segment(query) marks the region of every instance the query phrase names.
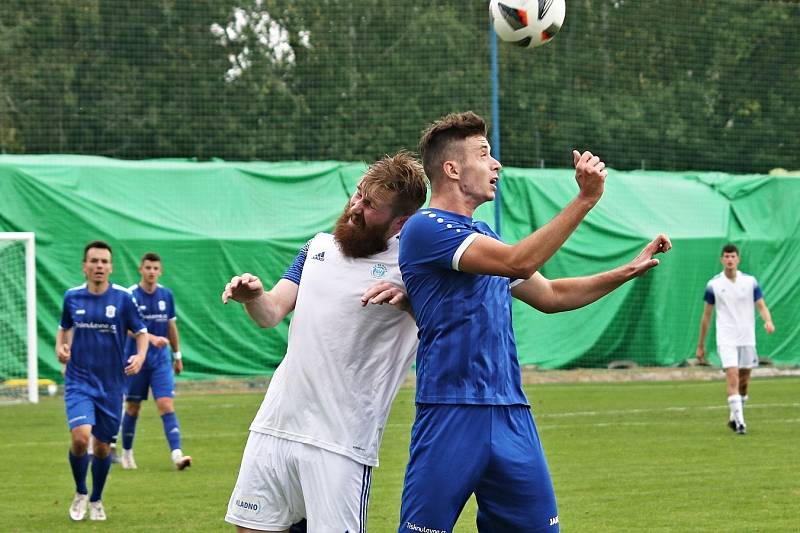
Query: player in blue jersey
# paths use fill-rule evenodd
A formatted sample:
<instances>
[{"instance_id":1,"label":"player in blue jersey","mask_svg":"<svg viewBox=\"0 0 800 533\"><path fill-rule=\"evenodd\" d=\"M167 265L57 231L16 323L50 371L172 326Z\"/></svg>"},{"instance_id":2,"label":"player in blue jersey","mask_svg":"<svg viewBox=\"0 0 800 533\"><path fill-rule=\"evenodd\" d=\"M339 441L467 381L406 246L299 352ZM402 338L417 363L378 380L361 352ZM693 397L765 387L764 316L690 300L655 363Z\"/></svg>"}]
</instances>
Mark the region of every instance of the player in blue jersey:
<instances>
[{"instance_id":1,"label":"player in blue jersey","mask_svg":"<svg viewBox=\"0 0 800 533\"><path fill-rule=\"evenodd\" d=\"M182 453L180 428L174 406L175 375L183 371L173 294L171 290L157 283L163 272L161 258L157 253L148 252L142 257L139 268L140 282L130 288L139 306L149 334L149 346L147 358L141 372L129 379L125 412L122 419L122 439L123 449L121 461L123 469L136 469L133 453L133 443L141 402L148 398L148 389L152 389L157 408L162 420L164 433L171 451L171 459L177 469L182 470L191 465L192 457ZM129 339L127 349L130 354L136 349L134 339Z\"/></svg>"},{"instance_id":2,"label":"player in blue jersey","mask_svg":"<svg viewBox=\"0 0 800 533\"><path fill-rule=\"evenodd\" d=\"M585 306L659 264L652 256L671 247L669 239L662 234L649 243L634 260L610 271L586 277L548 280L537 271L556 252L601 197L607 172L602 160L588 152L573 154L579 191L575 199L547 224L513 246L504 244L485 223L471 219L476 207L495 198L501 165L491 154L484 121L472 112L448 115L429 127L420 140L420 153L432 190L430 206L415 213L404 226L400 241L400 267L419 329L420 343L417 354L417 412L411 435L410 456L404 484L399 531L451 531L466 501L474 492L478 505L477 523L479 532L558 532L559 520L551 479L528 402L523 391L511 317L512 296L548 314Z\"/></svg>"},{"instance_id":3,"label":"player in blue jersey","mask_svg":"<svg viewBox=\"0 0 800 533\"><path fill-rule=\"evenodd\" d=\"M62 315L56 338L56 353L60 362L66 364L64 392L67 420L71 435L69 459L76 487L76 493L69 509L70 518L81 521L89 508L90 520L105 520L106 516L101 498L111 463L109 444L119 427L126 377L138 373L144 364L147 352L147 331L132 294L127 288L108 282L112 269L112 248L104 241L93 241L85 246L83 267L86 283L65 292ZM86 480L91 458L87 451L90 437L94 436L94 454L91 461L93 488L89 498ZM136 337L136 353L128 356L124 348L129 331Z\"/></svg>"}]
</instances>

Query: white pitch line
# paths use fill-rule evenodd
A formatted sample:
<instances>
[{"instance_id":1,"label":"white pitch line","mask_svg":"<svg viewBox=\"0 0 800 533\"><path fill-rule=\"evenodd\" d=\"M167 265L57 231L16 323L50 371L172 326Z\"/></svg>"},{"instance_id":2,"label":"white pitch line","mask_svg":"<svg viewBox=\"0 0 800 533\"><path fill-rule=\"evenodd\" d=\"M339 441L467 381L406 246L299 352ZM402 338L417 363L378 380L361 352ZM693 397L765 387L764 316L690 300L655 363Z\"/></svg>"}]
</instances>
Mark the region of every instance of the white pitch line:
<instances>
[{"instance_id":1,"label":"white pitch line","mask_svg":"<svg viewBox=\"0 0 800 533\"><path fill-rule=\"evenodd\" d=\"M560 418L586 416L613 415L627 415L672 412L703 411L728 410L728 406L723 404L718 405L704 406L675 406L658 408L636 409L611 410L593 411L584 411L557 413L537 413L534 409L534 417L538 419L553 418ZM746 406L746 410L772 408L800 407L800 403L751 404L749 402Z\"/></svg>"}]
</instances>

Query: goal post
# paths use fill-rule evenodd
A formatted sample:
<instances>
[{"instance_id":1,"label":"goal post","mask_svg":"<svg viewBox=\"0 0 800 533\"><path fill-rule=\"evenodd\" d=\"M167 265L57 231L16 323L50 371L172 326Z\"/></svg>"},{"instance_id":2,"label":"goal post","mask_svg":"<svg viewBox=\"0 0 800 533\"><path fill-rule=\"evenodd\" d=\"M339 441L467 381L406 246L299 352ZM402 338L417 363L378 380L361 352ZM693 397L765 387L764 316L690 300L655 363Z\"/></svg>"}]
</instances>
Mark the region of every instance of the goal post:
<instances>
[{"instance_id":1,"label":"goal post","mask_svg":"<svg viewBox=\"0 0 800 533\"><path fill-rule=\"evenodd\" d=\"M31 232L0 232L0 402L26 400L36 404L39 399L39 394L36 311L35 244L35 234Z\"/></svg>"}]
</instances>

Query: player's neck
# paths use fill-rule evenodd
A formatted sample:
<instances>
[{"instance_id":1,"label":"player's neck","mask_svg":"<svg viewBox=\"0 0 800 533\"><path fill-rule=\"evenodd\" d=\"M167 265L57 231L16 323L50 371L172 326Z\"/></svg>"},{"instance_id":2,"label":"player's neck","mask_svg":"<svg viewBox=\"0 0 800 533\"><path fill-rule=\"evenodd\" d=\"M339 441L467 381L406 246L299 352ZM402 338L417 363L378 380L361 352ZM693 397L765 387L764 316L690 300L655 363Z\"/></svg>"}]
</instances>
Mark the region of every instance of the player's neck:
<instances>
[{"instance_id":1,"label":"player's neck","mask_svg":"<svg viewBox=\"0 0 800 533\"><path fill-rule=\"evenodd\" d=\"M152 283L148 283L143 280L141 281L140 281L139 285L146 293L150 294L154 293L157 287L157 282Z\"/></svg>"},{"instance_id":2,"label":"player's neck","mask_svg":"<svg viewBox=\"0 0 800 533\"><path fill-rule=\"evenodd\" d=\"M95 294L102 294L106 292L110 286L110 282L106 280L102 282L87 282L87 288L90 293Z\"/></svg>"},{"instance_id":3,"label":"player's neck","mask_svg":"<svg viewBox=\"0 0 800 533\"><path fill-rule=\"evenodd\" d=\"M461 195L445 192L440 193L432 193L429 207L453 212L471 218L477 206L470 202L469 199Z\"/></svg>"},{"instance_id":4,"label":"player's neck","mask_svg":"<svg viewBox=\"0 0 800 533\"><path fill-rule=\"evenodd\" d=\"M734 269L730 270L726 268L724 271L725 276L730 280L734 282L736 281L737 273L738 273L738 269Z\"/></svg>"}]
</instances>

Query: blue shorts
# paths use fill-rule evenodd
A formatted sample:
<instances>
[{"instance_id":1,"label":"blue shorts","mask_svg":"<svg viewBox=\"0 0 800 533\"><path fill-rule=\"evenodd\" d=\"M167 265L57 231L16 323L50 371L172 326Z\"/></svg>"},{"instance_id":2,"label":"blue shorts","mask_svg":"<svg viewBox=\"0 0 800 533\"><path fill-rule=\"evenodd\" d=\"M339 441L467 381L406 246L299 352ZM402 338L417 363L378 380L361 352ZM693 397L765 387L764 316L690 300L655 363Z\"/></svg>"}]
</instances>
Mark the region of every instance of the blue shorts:
<instances>
[{"instance_id":1,"label":"blue shorts","mask_svg":"<svg viewBox=\"0 0 800 533\"><path fill-rule=\"evenodd\" d=\"M98 441L109 444L118 432L119 428L122 408L123 396L122 391L101 396L93 395L74 386L65 387L64 397L68 424L70 430L82 425L88 424L92 426L92 433Z\"/></svg>"},{"instance_id":2,"label":"blue shorts","mask_svg":"<svg viewBox=\"0 0 800 533\"><path fill-rule=\"evenodd\" d=\"M167 361L156 365L152 368L142 368L140 372L128 378L126 400L136 403L148 399L148 389L152 388L153 396L156 400L160 398L167 397L174 398L175 381L173 368L171 362Z\"/></svg>"},{"instance_id":3,"label":"blue shorts","mask_svg":"<svg viewBox=\"0 0 800 533\"><path fill-rule=\"evenodd\" d=\"M451 532L468 498L474 492L478 504L477 523L478 531L483 533L512 531L516 533L540 532L555 533L559 531L557 507L550 475L530 409L522 405L501 406L479 405L419 404L411 435L410 456L406 473L401 506L401 520L398 532L433 531Z\"/></svg>"}]
</instances>

